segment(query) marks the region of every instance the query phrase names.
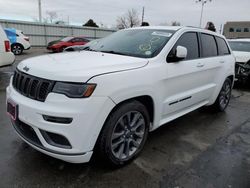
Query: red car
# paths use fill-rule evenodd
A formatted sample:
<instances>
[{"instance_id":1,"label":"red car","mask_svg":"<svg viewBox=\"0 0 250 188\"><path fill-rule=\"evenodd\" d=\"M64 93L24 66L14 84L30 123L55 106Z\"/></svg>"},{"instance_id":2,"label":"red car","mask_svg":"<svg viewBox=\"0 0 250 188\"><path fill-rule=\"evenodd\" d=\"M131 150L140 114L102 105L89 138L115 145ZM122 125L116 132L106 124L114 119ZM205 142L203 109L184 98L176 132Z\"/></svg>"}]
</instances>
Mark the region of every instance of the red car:
<instances>
[{"instance_id":1,"label":"red car","mask_svg":"<svg viewBox=\"0 0 250 188\"><path fill-rule=\"evenodd\" d=\"M50 42L49 44L48 42L47 49L52 51L55 52L62 52L66 47L78 45L84 45L90 41L84 37L66 37L64 38L63 38L59 40Z\"/></svg>"}]
</instances>

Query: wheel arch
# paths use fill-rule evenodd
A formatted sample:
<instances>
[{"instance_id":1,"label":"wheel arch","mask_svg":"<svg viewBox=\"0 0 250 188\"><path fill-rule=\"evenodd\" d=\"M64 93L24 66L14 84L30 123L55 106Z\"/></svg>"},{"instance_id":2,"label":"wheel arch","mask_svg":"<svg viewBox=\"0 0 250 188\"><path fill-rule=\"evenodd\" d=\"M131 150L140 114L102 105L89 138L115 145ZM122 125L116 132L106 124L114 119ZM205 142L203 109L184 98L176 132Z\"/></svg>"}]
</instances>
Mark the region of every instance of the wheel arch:
<instances>
[{"instance_id":1,"label":"wheel arch","mask_svg":"<svg viewBox=\"0 0 250 188\"><path fill-rule=\"evenodd\" d=\"M155 112L154 113L155 107L154 101L152 97L148 95L142 95L140 96L136 96L131 98L125 99L116 104L116 105L111 111L109 114L109 115L123 104L131 101L135 100L143 104L146 108L149 114L151 124L154 120L154 116Z\"/></svg>"},{"instance_id":2,"label":"wheel arch","mask_svg":"<svg viewBox=\"0 0 250 188\"><path fill-rule=\"evenodd\" d=\"M19 45L23 48L21 49L24 49L24 46L20 43L19 43L15 42L17 43L13 43L12 42L11 47L14 45Z\"/></svg>"}]
</instances>

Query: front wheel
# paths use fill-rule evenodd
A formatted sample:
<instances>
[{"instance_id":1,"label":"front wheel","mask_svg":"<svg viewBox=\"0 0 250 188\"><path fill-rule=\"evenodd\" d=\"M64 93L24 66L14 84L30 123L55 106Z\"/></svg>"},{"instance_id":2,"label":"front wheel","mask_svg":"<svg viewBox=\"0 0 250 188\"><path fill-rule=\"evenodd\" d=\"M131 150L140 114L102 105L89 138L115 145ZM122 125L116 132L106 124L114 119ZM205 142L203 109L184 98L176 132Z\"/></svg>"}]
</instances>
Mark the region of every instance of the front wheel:
<instances>
[{"instance_id":1,"label":"front wheel","mask_svg":"<svg viewBox=\"0 0 250 188\"><path fill-rule=\"evenodd\" d=\"M224 111L227 107L231 98L232 87L232 83L231 79L227 78L224 83L220 92L217 98L215 103L211 106L217 111L221 111L220 112Z\"/></svg>"},{"instance_id":2,"label":"front wheel","mask_svg":"<svg viewBox=\"0 0 250 188\"><path fill-rule=\"evenodd\" d=\"M147 110L144 105L137 101L132 101L123 104L110 114L99 137L98 146L98 152L100 157L115 166L121 166L133 160L141 151L144 145L148 135L150 122L149 117Z\"/></svg>"}]
</instances>

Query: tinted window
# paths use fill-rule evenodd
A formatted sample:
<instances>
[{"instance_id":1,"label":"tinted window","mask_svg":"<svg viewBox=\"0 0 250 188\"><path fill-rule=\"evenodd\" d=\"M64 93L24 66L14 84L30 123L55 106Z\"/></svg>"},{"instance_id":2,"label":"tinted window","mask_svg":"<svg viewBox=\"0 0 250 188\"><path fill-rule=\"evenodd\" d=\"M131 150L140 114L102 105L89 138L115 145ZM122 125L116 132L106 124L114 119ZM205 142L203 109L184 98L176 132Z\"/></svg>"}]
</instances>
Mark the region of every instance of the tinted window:
<instances>
[{"instance_id":1,"label":"tinted window","mask_svg":"<svg viewBox=\"0 0 250 188\"><path fill-rule=\"evenodd\" d=\"M237 28L236 31L237 32L241 32L241 28Z\"/></svg>"},{"instance_id":2,"label":"tinted window","mask_svg":"<svg viewBox=\"0 0 250 188\"><path fill-rule=\"evenodd\" d=\"M244 32L249 32L249 28L244 28Z\"/></svg>"},{"instance_id":3,"label":"tinted window","mask_svg":"<svg viewBox=\"0 0 250 188\"><path fill-rule=\"evenodd\" d=\"M230 54L229 48L228 47L224 39L217 37L216 38L216 39L218 47L218 51L219 55L223 55Z\"/></svg>"},{"instance_id":4,"label":"tinted window","mask_svg":"<svg viewBox=\"0 0 250 188\"><path fill-rule=\"evenodd\" d=\"M208 57L217 56L217 48L215 40L213 36L211 35L205 34L201 34L201 38L203 53L202 52L203 56L204 57Z\"/></svg>"},{"instance_id":5,"label":"tinted window","mask_svg":"<svg viewBox=\"0 0 250 188\"><path fill-rule=\"evenodd\" d=\"M72 42L83 42L83 39L81 38L75 38L70 41Z\"/></svg>"},{"instance_id":6,"label":"tinted window","mask_svg":"<svg viewBox=\"0 0 250 188\"><path fill-rule=\"evenodd\" d=\"M177 46L182 46L187 48L187 56L185 60L195 59L199 58L199 49L197 33L193 32L190 32L183 34L178 40L168 56L168 61L172 61L171 58L173 58L175 55L176 50Z\"/></svg>"},{"instance_id":7,"label":"tinted window","mask_svg":"<svg viewBox=\"0 0 250 188\"><path fill-rule=\"evenodd\" d=\"M229 31L230 32L234 32L234 28L230 28Z\"/></svg>"}]
</instances>

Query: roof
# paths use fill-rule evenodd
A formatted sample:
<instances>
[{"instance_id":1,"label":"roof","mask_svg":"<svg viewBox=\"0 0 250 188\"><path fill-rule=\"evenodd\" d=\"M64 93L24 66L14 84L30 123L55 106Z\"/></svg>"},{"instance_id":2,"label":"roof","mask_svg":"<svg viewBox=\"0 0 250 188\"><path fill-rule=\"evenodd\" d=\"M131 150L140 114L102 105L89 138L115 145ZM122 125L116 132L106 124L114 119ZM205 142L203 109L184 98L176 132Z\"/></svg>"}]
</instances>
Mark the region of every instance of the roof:
<instances>
[{"instance_id":1,"label":"roof","mask_svg":"<svg viewBox=\"0 0 250 188\"><path fill-rule=\"evenodd\" d=\"M201 32L214 35L217 36L225 38L224 37L224 36L216 32L215 32L205 29L197 27L189 26L145 26L143 27L139 27L129 28L129 30L132 29L132 30L135 29L151 29L168 30L172 30L176 31L179 30L189 30L199 32Z\"/></svg>"}]
</instances>

